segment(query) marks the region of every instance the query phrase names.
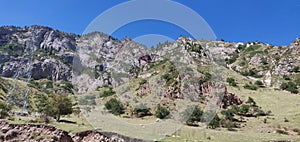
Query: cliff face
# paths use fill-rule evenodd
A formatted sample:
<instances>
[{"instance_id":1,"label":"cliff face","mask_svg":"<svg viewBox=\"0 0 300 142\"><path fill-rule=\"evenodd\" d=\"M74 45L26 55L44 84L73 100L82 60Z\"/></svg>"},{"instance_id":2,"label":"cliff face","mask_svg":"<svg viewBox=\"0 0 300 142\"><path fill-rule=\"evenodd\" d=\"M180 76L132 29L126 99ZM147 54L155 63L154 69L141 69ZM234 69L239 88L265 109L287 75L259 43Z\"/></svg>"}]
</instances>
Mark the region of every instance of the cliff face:
<instances>
[{"instance_id":1,"label":"cliff face","mask_svg":"<svg viewBox=\"0 0 300 142\"><path fill-rule=\"evenodd\" d=\"M166 57L175 60L177 54L183 54L177 60L184 63L194 64L196 63L205 64L215 57L220 56L228 68L242 74L252 69L256 69L256 74L249 75L245 74L245 76L253 77L264 82L268 86L273 86L278 87L282 81L281 79L283 75L289 75L298 74L293 69L300 64L298 56L300 47L300 39L298 39L289 46L274 46L267 44L257 42L241 43L232 43L217 41L194 41L188 38L181 37L174 43L160 44L156 50L150 49L132 41L128 38L121 41L104 34L95 32L87 35L78 35L61 32L47 27L37 26L33 26L21 28L9 26L4 27L0 27L0 74L5 77L12 77L16 72L18 68L26 68L29 62L31 55L24 53L27 42L31 42L34 49L32 67L32 78L37 79L41 79L45 78L56 81L62 80L71 81L72 75L74 70L73 59L76 58L75 63L87 68L93 68L97 72L95 76L87 79L83 82L95 81L100 86L113 84L117 85L123 81L128 80L128 77L118 78L111 77L110 73L114 72L118 75L130 74L135 77L136 72L132 71L132 67L140 67L147 66L150 60L155 61L161 60ZM203 46L209 49L212 56L208 57L205 52L201 51ZM79 84L78 79L87 77L82 76L74 80ZM95 83L91 89L97 88ZM19 76L25 76L24 72ZM98 81L93 80L94 78L98 79Z\"/></svg>"}]
</instances>

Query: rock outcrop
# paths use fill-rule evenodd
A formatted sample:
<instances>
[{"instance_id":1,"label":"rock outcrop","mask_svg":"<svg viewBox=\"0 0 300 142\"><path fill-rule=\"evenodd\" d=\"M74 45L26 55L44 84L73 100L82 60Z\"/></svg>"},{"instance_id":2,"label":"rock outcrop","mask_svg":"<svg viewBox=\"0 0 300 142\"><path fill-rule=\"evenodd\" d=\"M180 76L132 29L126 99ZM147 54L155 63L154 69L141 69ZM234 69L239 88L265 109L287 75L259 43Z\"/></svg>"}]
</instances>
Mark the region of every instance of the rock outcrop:
<instances>
[{"instance_id":1,"label":"rock outcrop","mask_svg":"<svg viewBox=\"0 0 300 142\"><path fill-rule=\"evenodd\" d=\"M0 121L0 141L3 142L17 141L44 142L125 142L129 141L134 142L145 142L142 140L138 139L134 139L114 133L108 132L100 132L95 130L91 130L80 132L73 134L67 132L59 129L53 126L46 125L42 124L10 124L5 121Z\"/></svg>"}]
</instances>

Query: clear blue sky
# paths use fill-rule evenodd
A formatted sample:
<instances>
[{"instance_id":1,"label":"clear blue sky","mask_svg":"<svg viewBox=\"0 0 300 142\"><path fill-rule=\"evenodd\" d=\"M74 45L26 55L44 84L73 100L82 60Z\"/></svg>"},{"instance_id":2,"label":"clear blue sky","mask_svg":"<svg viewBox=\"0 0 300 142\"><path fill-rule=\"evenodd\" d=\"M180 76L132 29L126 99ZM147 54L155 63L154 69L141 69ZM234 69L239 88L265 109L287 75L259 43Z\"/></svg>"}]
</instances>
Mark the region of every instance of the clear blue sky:
<instances>
[{"instance_id":1,"label":"clear blue sky","mask_svg":"<svg viewBox=\"0 0 300 142\"><path fill-rule=\"evenodd\" d=\"M260 41L277 45L289 45L296 37L300 37L300 0L174 0L191 8L204 18L211 27L219 39L223 39L227 41ZM66 32L81 34L89 23L102 12L120 3L125 2L125 0L52 0L0 0L0 25L13 25L17 26L42 25L51 27ZM128 25L120 29L114 34L118 39L122 39L126 35L133 38L143 34L161 34L176 38L180 35L188 35L185 31L177 27L166 23L156 22L139 21ZM144 27L151 26L155 27L150 29Z\"/></svg>"}]
</instances>

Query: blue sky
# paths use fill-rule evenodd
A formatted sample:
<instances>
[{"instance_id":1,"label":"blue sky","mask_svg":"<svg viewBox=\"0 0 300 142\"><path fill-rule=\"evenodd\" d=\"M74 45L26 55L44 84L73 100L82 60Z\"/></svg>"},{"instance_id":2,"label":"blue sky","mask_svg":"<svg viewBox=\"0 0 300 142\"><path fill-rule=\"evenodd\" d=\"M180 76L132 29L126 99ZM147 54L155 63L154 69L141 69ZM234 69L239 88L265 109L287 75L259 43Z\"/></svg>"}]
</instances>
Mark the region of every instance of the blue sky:
<instances>
[{"instance_id":1,"label":"blue sky","mask_svg":"<svg viewBox=\"0 0 300 142\"><path fill-rule=\"evenodd\" d=\"M296 37L300 37L300 0L175 0L175 1L187 6L195 11L204 18L213 30L218 39L223 39L227 41L260 41L277 45L289 45ZM93 19L106 10L116 5L127 1L121 0L91 0L87 1L79 0L50 0L46 1L36 0L0 0L0 25L13 25L17 26L40 25L48 26L66 32L81 34ZM125 26L120 29L112 35L121 40L125 35L133 38L145 34L159 34L166 35L175 39L180 35L189 35L186 31L169 23L145 20L132 23Z\"/></svg>"}]
</instances>

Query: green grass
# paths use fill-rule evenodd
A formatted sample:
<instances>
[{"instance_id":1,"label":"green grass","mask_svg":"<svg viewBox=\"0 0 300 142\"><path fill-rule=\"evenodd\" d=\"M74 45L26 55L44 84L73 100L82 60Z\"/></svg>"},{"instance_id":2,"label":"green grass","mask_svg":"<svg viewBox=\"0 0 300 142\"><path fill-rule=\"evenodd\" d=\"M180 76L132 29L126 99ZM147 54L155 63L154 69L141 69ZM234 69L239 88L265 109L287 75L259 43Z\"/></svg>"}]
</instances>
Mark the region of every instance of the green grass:
<instances>
[{"instance_id":1,"label":"green grass","mask_svg":"<svg viewBox=\"0 0 300 142\"><path fill-rule=\"evenodd\" d=\"M272 115L263 117L255 118L246 118L247 122L247 126L241 128L236 132L232 132L225 129L218 129L214 130L210 129L202 129L185 126L181 129L182 130L177 132L179 136L165 138L163 141L170 142L176 141L180 142L185 140L190 141L199 140L197 141L229 142L252 141L256 142L275 140L283 140L300 141L300 135L291 136L293 135L284 135L276 133L277 128L287 128L288 130L299 129L300 127L300 96L292 94L287 92L281 91L276 91L272 89L260 89L257 91L253 91L244 89L240 89L233 87L228 87L228 91L236 94L244 100L251 96L264 111L270 110L272 113ZM267 121L266 125L263 121L265 117ZM284 122L286 117L290 122Z\"/></svg>"}]
</instances>

